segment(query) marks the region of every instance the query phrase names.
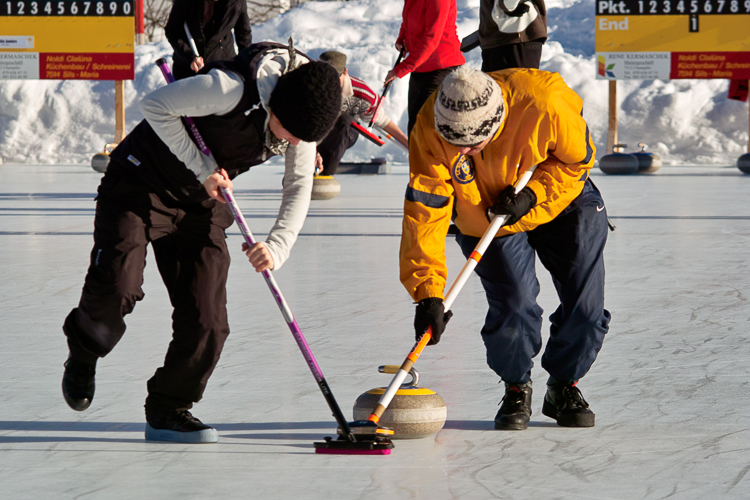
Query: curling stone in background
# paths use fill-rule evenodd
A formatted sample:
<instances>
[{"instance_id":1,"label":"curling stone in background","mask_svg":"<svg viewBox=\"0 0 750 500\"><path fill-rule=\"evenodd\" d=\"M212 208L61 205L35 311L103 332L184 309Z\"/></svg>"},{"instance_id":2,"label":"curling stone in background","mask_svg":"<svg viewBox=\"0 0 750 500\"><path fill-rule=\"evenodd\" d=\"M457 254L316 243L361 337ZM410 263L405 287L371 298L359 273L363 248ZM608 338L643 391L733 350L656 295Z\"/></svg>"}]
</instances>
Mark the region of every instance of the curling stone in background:
<instances>
[{"instance_id":1,"label":"curling stone in background","mask_svg":"<svg viewBox=\"0 0 750 500\"><path fill-rule=\"evenodd\" d=\"M744 154L739 157L737 162L737 166L739 170L746 174L750 174L750 152Z\"/></svg>"},{"instance_id":2,"label":"curling stone in background","mask_svg":"<svg viewBox=\"0 0 750 500\"><path fill-rule=\"evenodd\" d=\"M638 172L639 166L638 158L631 154L622 153L623 148L628 146L624 144L614 144L612 153L604 156L599 161L599 168L605 173L611 175L626 175Z\"/></svg>"},{"instance_id":3,"label":"curling stone in background","mask_svg":"<svg viewBox=\"0 0 750 500\"><path fill-rule=\"evenodd\" d=\"M332 176L317 175L313 177L312 200L325 200L334 198L340 193L341 187L338 181Z\"/></svg>"},{"instance_id":4,"label":"curling stone in background","mask_svg":"<svg viewBox=\"0 0 750 500\"><path fill-rule=\"evenodd\" d=\"M441 430L445 423L447 415L447 409L443 398L430 389L418 387L419 375L412 366L409 374L413 377L409 383L403 383L377 424L394 430L393 439L413 439L422 438L436 433ZM353 410L354 420L367 420L387 388L381 387L367 391L356 400ZM401 367L397 365L385 365L378 368L379 373L396 374Z\"/></svg>"},{"instance_id":5,"label":"curling stone in background","mask_svg":"<svg viewBox=\"0 0 750 500\"><path fill-rule=\"evenodd\" d=\"M114 144L106 143L104 149L104 151L100 153L96 153L92 158L91 163L92 168L96 171L101 173L105 173L107 169L109 161L109 156L111 152L118 144Z\"/></svg>"},{"instance_id":6,"label":"curling stone in background","mask_svg":"<svg viewBox=\"0 0 750 500\"><path fill-rule=\"evenodd\" d=\"M638 145L642 150L631 154L638 160L638 173L652 173L657 171L662 165L662 161L659 156L651 152L647 152L645 148L649 147L644 143L639 143Z\"/></svg>"}]
</instances>

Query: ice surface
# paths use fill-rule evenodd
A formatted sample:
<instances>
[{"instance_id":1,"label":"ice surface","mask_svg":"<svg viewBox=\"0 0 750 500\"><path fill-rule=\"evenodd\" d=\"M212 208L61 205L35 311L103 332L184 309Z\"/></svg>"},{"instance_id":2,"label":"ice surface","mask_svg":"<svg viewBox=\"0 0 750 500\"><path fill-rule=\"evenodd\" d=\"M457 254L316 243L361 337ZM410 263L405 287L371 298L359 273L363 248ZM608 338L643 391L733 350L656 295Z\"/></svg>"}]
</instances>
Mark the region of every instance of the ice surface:
<instances>
[{"instance_id":1,"label":"ice surface","mask_svg":"<svg viewBox=\"0 0 750 500\"><path fill-rule=\"evenodd\" d=\"M748 104L727 99L728 80L674 80L670 82L631 80L617 83L619 141L628 145L627 152L638 151L638 142L644 142L668 164L698 164L733 165L748 146ZM114 82L40 80L36 81L0 81L0 155L6 163L89 164L92 155L114 140ZM398 56L394 46L401 25L402 0L353 0L345 2L308 2L253 28L253 41L271 40L285 43L291 35L297 48L314 58L329 48L347 53L349 73L365 80L375 92L381 93L383 80ZM584 99L584 113L600 157L606 153L608 117L608 81L595 79L596 69L594 50L594 0L554 0L547 2L549 38L543 49L541 69L560 73L564 80ZM143 117L137 104L146 94L165 83L154 62L161 57L167 57L171 64L172 49L165 40L135 47L135 81L125 81L126 130L132 130ZM383 109L404 131L407 124L408 77L394 82ZM398 146L389 143L381 149L361 139L346 155L345 160L364 160L374 156L389 156L392 160L406 162L406 156ZM462 39L478 29L479 0L457 0L457 33ZM478 69L481 64L480 48L465 54L469 65Z\"/></svg>"},{"instance_id":2,"label":"ice surface","mask_svg":"<svg viewBox=\"0 0 750 500\"><path fill-rule=\"evenodd\" d=\"M491 430L503 388L485 363L480 331L487 305L478 280L472 277L454 305L455 315L439 346L427 348L417 364L424 385L438 392L449 406L446 427L433 438L398 442L391 456L316 456L311 443L335 432L335 422L262 278L251 270L240 250L241 238L234 226L228 235L233 260L228 287L231 335L202 402L195 406L194 414L220 430L220 443L208 445L151 444L143 441L145 382L161 364L170 336L170 305L151 257L145 272L145 299L127 319L128 331L113 353L99 362L96 395L90 409L79 414L66 407L59 388L67 352L61 326L66 313L77 304L92 242L93 199L100 176L88 167L3 165L0 169L0 308L3 330L0 340L0 482L3 499L144 498L461 499L658 499L750 498L750 382L748 328L750 213L747 203L750 179L734 168L665 167L652 176L591 176L602 191L617 231L610 233L606 254L608 306L614 319L599 359L579 385L598 417L593 429L562 429L540 413L546 375L538 366L533 373L536 390L531 426L524 433ZM347 418L358 394L391 381L376 371L377 365L401 363L411 346L413 305L398 281L397 261L406 167L398 164L390 176L339 176L343 192L333 200L315 202L289 262L275 276ZM279 202L282 167L278 164L259 166L236 180L236 195L251 227L261 239L272 225ZM553 286L540 265L541 303L547 316L556 308ZM464 262L457 246L449 237L447 245L451 281Z\"/></svg>"}]
</instances>

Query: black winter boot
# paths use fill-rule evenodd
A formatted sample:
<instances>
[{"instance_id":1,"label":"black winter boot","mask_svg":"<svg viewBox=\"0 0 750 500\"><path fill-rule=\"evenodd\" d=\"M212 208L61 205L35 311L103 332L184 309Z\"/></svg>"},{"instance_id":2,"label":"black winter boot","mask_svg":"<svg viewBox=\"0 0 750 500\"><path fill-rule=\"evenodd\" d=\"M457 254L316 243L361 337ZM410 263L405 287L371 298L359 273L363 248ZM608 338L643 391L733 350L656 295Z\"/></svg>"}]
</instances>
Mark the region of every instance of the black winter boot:
<instances>
[{"instance_id":1,"label":"black winter boot","mask_svg":"<svg viewBox=\"0 0 750 500\"><path fill-rule=\"evenodd\" d=\"M557 381L551 377L547 383L547 391L543 402L542 413L546 416L556 420L559 426L570 427L593 427L595 424L595 415L589 408L588 404L583 397L580 391L576 386L576 382L565 382Z\"/></svg>"},{"instance_id":2,"label":"black winter boot","mask_svg":"<svg viewBox=\"0 0 750 500\"><path fill-rule=\"evenodd\" d=\"M523 430L527 429L531 414L532 390L532 383L530 381L524 384L506 384L506 390L505 395L501 401L501 406L495 418L495 429L500 430Z\"/></svg>"},{"instance_id":3,"label":"black winter boot","mask_svg":"<svg viewBox=\"0 0 750 500\"><path fill-rule=\"evenodd\" d=\"M145 433L145 439L151 441L164 441L186 443L213 443L218 441L218 432L213 428L204 424L186 409L174 409L170 410L153 408L146 405L146 417L147 421Z\"/></svg>"},{"instance_id":4,"label":"black winter boot","mask_svg":"<svg viewBox=\"0 0 750 500\"><path fill-rule=\"evenodd\" d=\"M64 363L65 369L62 384L62 390L64 398L67 403L73 410L80 411L86 410L92 402L95 390L95 366L97 365L81 361L70 354L68 360Z\"/></svg>"}]
</instances>

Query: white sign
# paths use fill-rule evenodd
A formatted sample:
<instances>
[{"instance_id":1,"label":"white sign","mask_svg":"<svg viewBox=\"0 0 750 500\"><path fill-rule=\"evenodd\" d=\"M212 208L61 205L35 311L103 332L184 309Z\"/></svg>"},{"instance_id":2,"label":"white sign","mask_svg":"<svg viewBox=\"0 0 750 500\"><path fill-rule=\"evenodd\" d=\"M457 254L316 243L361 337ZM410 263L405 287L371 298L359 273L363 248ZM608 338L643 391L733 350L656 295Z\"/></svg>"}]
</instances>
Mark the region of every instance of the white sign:
<instances>
[{"instance_id":1,"label":"white sign","mask_svg":"<svg viewBox=\"0 0 750 500\"><path fill-rule=\"evenodd\" d=\"M18 53L0 52L0 80L24 79L39 79L39 53L23 52Z\"/></svg>"},{"instance_id":2,"label":"white sign","mask_svg":"<svg viewBox=\"0 0 750 500\"><path fill-rule=\"evenodd\" d=\"M4 36L0 35L0 49L34 49L34 36Z\"/></svg>"},{"instance_id":3,"label":"white sign","mask_svg":"<svg viewBox=\"0 0 750 500\"><path fill-rule=\"evenodd\" d=\"M614 80L626 79L643 80L650 80L657 79L670 80L671 52L598 52L597 57L597 79Z\"/></svg>"}]
</instances>

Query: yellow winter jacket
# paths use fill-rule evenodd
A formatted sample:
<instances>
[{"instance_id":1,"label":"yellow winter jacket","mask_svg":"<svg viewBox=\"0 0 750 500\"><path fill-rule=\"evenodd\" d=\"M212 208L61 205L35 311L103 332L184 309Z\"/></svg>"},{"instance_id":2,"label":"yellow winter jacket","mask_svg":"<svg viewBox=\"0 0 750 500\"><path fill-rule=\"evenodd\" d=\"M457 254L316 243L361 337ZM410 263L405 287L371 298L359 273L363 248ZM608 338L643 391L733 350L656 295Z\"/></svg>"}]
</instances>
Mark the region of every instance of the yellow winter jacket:
<instances>
[{"instance_id":1,"label":"yellow winter jacket","mask_svg":"<svg viewBox=\"0 0 750 500\"><path fill-rule=\"evenodd\" d=\"M486 211L503 189L516 182L519 176L535 164L539 165L527 186L534 191L538 204L515 225L502 227L496 235L500 236L531 230L554 219L580 194L595 159L595 149L582 114L582 99L565 84L559 74L532 69L508 69L489 74L500 86L506 106L506 116L492 141L476 156L459 155L458 148L446 143L434 128L434 104L437 92L429 98L419 113L411 133L409 149L410 179L406 194L400 254L400 279L407 290L416 302L429 297L442 297L446 283L445 240L454 210L454 222L462 233L480 238L489 226Z\"/></svg>"}]
</instances>

